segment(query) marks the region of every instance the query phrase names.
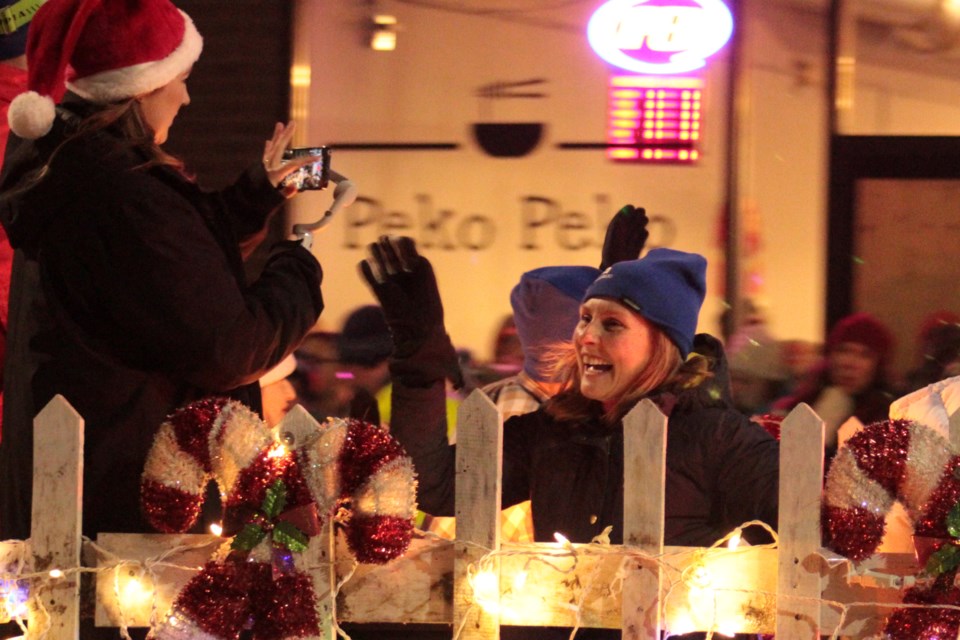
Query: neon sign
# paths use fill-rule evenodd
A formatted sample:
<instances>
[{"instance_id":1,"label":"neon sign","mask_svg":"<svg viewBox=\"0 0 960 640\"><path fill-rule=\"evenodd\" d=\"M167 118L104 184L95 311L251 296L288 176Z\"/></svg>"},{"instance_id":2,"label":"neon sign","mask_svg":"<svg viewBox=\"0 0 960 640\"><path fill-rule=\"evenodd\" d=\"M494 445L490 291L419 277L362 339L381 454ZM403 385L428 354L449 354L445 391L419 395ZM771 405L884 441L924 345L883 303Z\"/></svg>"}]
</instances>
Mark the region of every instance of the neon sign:
<instances>
[{"instance_id":1,"label":"neon sign","mask_svg":"<svg viewBox=\"0 0 960 640\"><path fill-rule=\"evenodd\" d=\"M721 49L731 37L733 29L732 13L721 0L610 0L598 8L590 18L587 29L588 41L596 53L609 64L632 72L646 74L680 74L702 68L706 63L706 59Z\"/></svg>"}]
</instances>

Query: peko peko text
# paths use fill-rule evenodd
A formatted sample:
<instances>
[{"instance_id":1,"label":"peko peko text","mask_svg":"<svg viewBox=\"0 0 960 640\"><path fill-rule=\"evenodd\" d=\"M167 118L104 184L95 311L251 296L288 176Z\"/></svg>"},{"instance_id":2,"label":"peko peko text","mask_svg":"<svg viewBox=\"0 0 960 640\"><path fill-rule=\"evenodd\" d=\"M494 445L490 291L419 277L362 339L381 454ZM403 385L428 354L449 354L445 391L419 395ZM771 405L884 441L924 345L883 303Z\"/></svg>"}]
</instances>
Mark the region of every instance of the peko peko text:
<instances>
[{"instance_id":1,"label":"peko peko text","mask_svg":"<svg viewBox=\"0 0 960 640\"><path fill-rule=\"evenodd\" d=\"M519 226L519 249L538 251L549 244L567 250L576 250L602 246L607 224L616 211L611 205L609 196L600 193L594 196L594 211L592 215L579 211L565 211L558 201L542 196L530 195L519 198L518 216L500 216L497 220L479 213L460 213L453 209L435 207L429 194L416 194L415 199L415 212L388 209L378 200L361 195L343 214L345 222L343 248L359 250L383 235L405 235L413 237L423 249L464 250L488 250L496 243L498 225L516 222ZM650 236L647 248L670 246L677 231L671 218L648 212Z\"/></svg>"}]
</instances>

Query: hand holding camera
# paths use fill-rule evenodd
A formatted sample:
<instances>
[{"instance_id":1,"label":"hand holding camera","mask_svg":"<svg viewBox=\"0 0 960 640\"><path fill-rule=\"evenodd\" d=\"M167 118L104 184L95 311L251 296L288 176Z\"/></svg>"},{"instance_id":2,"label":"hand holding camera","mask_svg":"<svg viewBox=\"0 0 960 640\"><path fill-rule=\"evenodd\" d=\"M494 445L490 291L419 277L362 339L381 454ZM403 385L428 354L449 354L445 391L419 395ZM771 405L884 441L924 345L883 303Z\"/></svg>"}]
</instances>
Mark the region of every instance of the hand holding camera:
<instances>
[{"instance_id":1,"label":"hand holding camera","mask_svg":"<svg viewBox=\"0 0 960 640\"><path fill-rule=\"evenodd\" d=\"M323 147L295 149L288 148L295 129L295 123L291 122L285 125L281 123L276 124L271 139L265 142L263 157L263 162L268 178L273 186L279 189L288 198L300 191L326 188L329 184L330 158L329 148Z\"/></svg>"},{"instance_id":2,"label":"hand holding camera","mask_svg":"<svg viewBox=\"0 0 960 640\"><path fill-rule=\"evenodd\" d=\"M295 224L293 228L294 238L298 239L304 247L310 248L312 241L312 232L326 225L337 211L352 204L358 194L357 186L342 175L332 170L330 166L330 151L328 147L288 148L295 129L295 123L291 122L285 125L281 123L276 124L271 139L265 142L263 160L267 176L273 186L279 190L288 198L301 191L325 189L332 181L336 186L333 194L334 200L329 209L315 222Z\"/></svg>"}]
</instances>

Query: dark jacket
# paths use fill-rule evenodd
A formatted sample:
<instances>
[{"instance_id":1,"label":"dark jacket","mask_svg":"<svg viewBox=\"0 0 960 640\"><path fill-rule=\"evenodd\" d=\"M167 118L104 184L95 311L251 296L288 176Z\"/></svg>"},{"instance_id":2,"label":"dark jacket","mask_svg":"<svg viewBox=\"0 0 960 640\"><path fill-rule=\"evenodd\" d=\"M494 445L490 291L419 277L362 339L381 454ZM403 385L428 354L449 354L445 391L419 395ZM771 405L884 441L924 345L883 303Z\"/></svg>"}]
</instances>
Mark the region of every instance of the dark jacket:
<instances>
[{"instance_id":1,"label":"dark jacket","mask_svg":"<svg viewBox=\"0 0 960 640\"><path fill-rule=\"evenodd\" d=\"M262 229L271 213L284 202L259 165L243 175L235 185L218 193L206 193L169 166L141 167L147 159L109 130L68 138L88 105L68 103L59 113L52 132L36 141L22 141L8 150L0 187L0 217L19 256L14 276L9 355L5 375L26 393L6 393L3 439L0 448L0 539L28 537L33 439L30 420L56 394L62 394L85 420L83 533L92 535L99 531L150 531L140 516L138 493L140 474L155 431L170 412L194 400L211 395L227 395L260 410L259 377L290 353L314 324L323 306L320 290L321 270L312 254L295 243L282 243L254 284L246 283L238 243ZM52 156L46 175L26 188L31 174Z\"/></svg>"},{"instance_id":2,"label":"dark jacket","mask_svg":"<svg viewBox=\"0 0 960 640\"><path fill-rule=\"evenodd\" d=\"M719 341L702 334L695 340L695 350L713 359L715 375L696 388L675 393L666 391L651 396L668 415L665 504L665 543L671 545L708 546L745 521L759 519L775 527L778 507L779 446L774 437L731 407L725 361ZM510 418L504 425L503 507L531 498L536 540L551 542L556 531L574 542L587 542L612 524L611 541L623 542L623 425L608 429L598 420L580 424L556 422L542 407L539 411ZM418 497L421 509L435 515L453 515L453 453L440 426L423 420L422 411L402 420L403 410L395 404L391 431L413 457L419 480Z\"/></svg>"}]
</instances>

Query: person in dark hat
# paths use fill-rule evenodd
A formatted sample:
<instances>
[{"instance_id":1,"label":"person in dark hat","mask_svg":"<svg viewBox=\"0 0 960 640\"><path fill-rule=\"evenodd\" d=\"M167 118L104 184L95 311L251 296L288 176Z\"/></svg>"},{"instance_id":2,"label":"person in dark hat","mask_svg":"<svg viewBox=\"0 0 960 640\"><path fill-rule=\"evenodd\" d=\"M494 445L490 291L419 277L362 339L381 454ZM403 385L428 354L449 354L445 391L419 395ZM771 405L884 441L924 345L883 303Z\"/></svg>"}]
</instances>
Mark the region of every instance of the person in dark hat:
<instances>
[{"instance_id":1,"label":"person in dark hat","mask_svg":"<svg viewBox=\"0 0 960 640\"><path fill-rule=\"evenodd\" d=\"M522 369L518 374L484 387L484 391L497 405L505 418L535 410L558 391L560 386L548 364L552 348L559 343L568 341L579 319L579 304L588 287L605 269L619 262L638 259L649 236L647 215L643 208L628 204L621 207L608 223L599 268L581 265L547 266L524 272L510 294L510 301L514 322L523 353Z\"/></svg>"},{"instance_id":2,"label":"person in dark hat","mask_svg":"<svg viewBox=\"0 0 960 640\"><path fill-rule=\"evenodd\" d=\"M336 341L340 368L337 375L352 389L352 397L349 404L348 415L375 424L381 424L381 413L377 397L389 382L388 358L393 350L393 341L381 308L376 305L364 305L351 312L346 319Z\"/></svg>"},{"instance_id":3,"label":"person in dark hat","mask_svg":"<svg viewBox=\"0 0 960 640\"><path fill-rule=\"evenodd\" d=\"M551 541L556 531L572 542L589 542L611 526L610 542L622 544L624 491L636 489L623 486L623 418L641 399L650 398L668 417L666 464L665 544L708 547L746 521L759 520L776 527L779 483L779 445L771 435L732 407L722 347L716 338L695 332L705 292L706 259L696 254L656 248L640 259L619 262L604 271L585 291L571 345L555 355L561 391L535 412L513 417L504 423L502 505L507 506L531 499L536 541ZM391 432L412 456L418 472L418 501L424 512L451 516L454 506L454 451L443 438L445 425L438 412L445 377L457 378L432 268L409 238L385 238L370 247L370 254L361 267L391 325L408 326L416 318L418 330L406 342L406 349L390 358L394 379L394 405ZM569 638L569 629L523 629L527 638ZM619 638L620 631L580 630L578 638ZM427 404L434 407L432 416L424 415ZM747 538L758 542L755 532L745 532Z\"/></svg>"},{"instance_id":4,"label":"person in dark hat","mask_svg":"<svg viewBox=\"0 0 960 640\"><path fill-rule=\"evenodd\" d=\"M162 145L181 108L190 103L186 80L202 49L202 39L190 18L167 0L49 0L34 13L27 37L27 89L12 101L8 115L12 134L0 182L4 196L0 218L14 247L23 252L36 286L20 288L29 297L22 306L36 312L10 328L7 376L22 381L27 393L6 394L3 440L0 444L0 539L30 537L32 457L32 418L58 393L85 419L82 533L151 531L140 510L139 481L155 432L167 415L190 402L214 395L229 397L261 411L259 378L285 358L315 324L322 309L320 264L297 240L278 244L256 283L246 282L239 242L257 234L295 189L280 186L284 178L313 157L281 164L293 127L277 123L261 159L232 186L218 193L203 192Z\"/></svg>"},{"instance_id":5,"label":"person in dark hat","mask_svg":"<svg viewBox=\"0 0 960 640\"><path fill-rule=\"evenodd\" d=\"M806 380L798 384L794 394L774 401L773 408L776 413L784 415L802 402L810 405L825 422L825 455L828 466L836 452L839 428L850 418L856 418L863 425L888 418L889 406L899 394L891 380L889 368L893 358L894 338L888 327L873 315L865 312L857 312L841 319L830 329L825 346L825 354L820 363L812 369Z\"/></svg>"},{"instance_id":6,"label":"person in dark hat","mask_svg":"<svg viewBox=\"0 0 960 640\"><path fill-rule=\"evenodd\" d=\"M510 294L512 316L522 351L521 371L515 374L481 388L497 406L504 420L537 410L560 390L561 384L550 369L549 358L552 350L557 344L568 342L579 320L580 301L590 285L606 267L621 261L638 258L649 236L646 209L627 204L621 207L608 223L599 268L582 265L547 266L524 272ZM524 542L533 540L533 527L529 512L529 501L504 510L501 533L504 540Z\"/></svg>"},{"instance_id":7,"label":"person in dark hat","mask_svg":"<svg viewBox=\"0 0 960 640\"><path fill-rule=\"evenodd\" d=\"M377 305L364 305L354 310L348 315L336 340L340 363L373 368L385 363L393 348L392 338L381 308ZM378 380L371 386L375 389L382 385L383 380Z\"/></svg>"},{"instance_id":8,"label":"person in dark hat","mask_svg":"<svg viewBox=\"0 0 960 640\"><path fill-rule=\"evenodd\" d=\"M918 365L905 376L906 390L911 391L918 390L941 380L960 374L960 316L950 311L942 310L930 314L923 322L918 338Z\"/></svg>"}]
</instances>

